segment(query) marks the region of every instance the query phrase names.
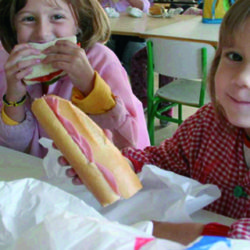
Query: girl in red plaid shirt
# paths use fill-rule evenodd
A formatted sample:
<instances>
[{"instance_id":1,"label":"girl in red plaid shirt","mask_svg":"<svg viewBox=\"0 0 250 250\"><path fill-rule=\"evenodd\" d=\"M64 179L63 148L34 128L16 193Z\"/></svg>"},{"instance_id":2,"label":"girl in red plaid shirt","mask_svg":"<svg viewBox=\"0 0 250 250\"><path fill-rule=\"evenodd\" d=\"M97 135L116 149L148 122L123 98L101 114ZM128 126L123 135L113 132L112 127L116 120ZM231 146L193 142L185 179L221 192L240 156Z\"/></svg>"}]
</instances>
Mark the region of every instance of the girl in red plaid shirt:
<instances>
[{"instance_id":1,"label":"girl in red plaid shirt","mask_svg":"<svg viewBox=\"0 0 250 250\"><path fill-rule=\"evenodd\" d=\"M183 223L179 224L162 222L154 222L154 235L161 238L165 238L186 244L194 240L200 235L217 235L235 238L250 239L250 0L238 0L227 13L221 25L218 48L210 71L209 85L212 103L204 106L185 121L177 130L173 137L165 140L160 146L150 146L142 150L130 148L124 149L123 153L132 163L136 172L140 172L144 164L153 164L159 167L194 179L204 184L215 184L220 188L222 195L217 201L207 207L207 210L237 219L230 227L214 223L206 225L195 223ZM79 180L72 169L67 174L73 178L75 183Z\"/></svg>"},{"instance_id":2,"label":"girl in red plaid shirt","mask_svg":"<svg viewBox=\"0 0 250 250\"><path fill-rule=\"evenodd\" d=\"M144 164L149 163L159 167L194 179L204 184L208 183L217 185L223 195L206 209L238 220L229 227L214 224L205 226L201 224L176 224L155 222L155 236L166 238L186 243L200 234L211 234L222 235L234 238L250 239L250 0L238 0L227 13L221 25L218 48L210 71L209 85L212 103L204 106L185 121L177 130L173 137L165 140L160 146L154 146L146 147L143 151L130 148L125 149L123 153L132 163L136 172L140 172Z\"/></svg>"}]
</instances>

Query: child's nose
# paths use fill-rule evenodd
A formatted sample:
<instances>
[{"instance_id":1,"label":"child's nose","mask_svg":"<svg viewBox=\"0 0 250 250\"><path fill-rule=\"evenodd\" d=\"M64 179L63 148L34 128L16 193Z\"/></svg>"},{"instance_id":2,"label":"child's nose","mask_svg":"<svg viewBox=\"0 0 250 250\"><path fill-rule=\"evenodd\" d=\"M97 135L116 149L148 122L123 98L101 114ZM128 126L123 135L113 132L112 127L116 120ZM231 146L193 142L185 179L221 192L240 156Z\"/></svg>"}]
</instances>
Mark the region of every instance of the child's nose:
<instances>
[{"instance_id":1,"label":"child's nose","mask_svg":"<svg viewBox=\"0 0 250 250\"><path fill-rule=\"evenodd\" d=\"M250 64L246 65L245 65L241 67L237 73L236 77L235 78L237 85L239 85L241 87L245 87L250 88Z\"/></svg>"},{"instance_id":2,"label":"child's nose","mask_svg":"<svg viewBox=\"0 0 250 250\"><path fill-rule=\"evenodd\" d=\"M38 40L41 41L47 41L47 40L50 36L51 31L50 27L50 23L45 20L40 20L37 25L35 32L37 35Z\"/></svg>"}]
</instances>

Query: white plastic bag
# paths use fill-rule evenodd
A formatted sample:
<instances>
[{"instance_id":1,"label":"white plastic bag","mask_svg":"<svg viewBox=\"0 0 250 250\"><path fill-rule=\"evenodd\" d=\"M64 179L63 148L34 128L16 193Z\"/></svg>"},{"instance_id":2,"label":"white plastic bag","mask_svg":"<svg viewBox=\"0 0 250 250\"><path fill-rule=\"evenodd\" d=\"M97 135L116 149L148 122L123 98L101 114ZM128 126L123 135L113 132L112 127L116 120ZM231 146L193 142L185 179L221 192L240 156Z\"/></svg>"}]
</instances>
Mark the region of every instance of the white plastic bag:
<instances>
[{"instance_id":1,"label":"white plastic bag","mask_svg":"<svg viewBox=\"0 0 250 250\"><path fill-rule=\"evenodd\" d=\"M49 178L44 180L74 195L83 200L89 205L93 207L104 216L110 220L117 221L127 225L146 220L154 220L174 222L188 222L192 221L190 215L211 203L215 200L220 197L220 192L217 186L208 184L207 185L203 185L192 179L178 175L172 172L163 170L155 166L149 165L143 167L143 171L138 175L143 185L143 189L129 199L125 200L121 200L104 208L99 204L91 193L83 185L79 186L72 185L70 178L66 177L64 172L64 168L57 163L58 155L53 148L50 140L44 138L39 142L50 150L44 160L44 164L45 170Z\"/></svg>"},{"instance_id":2,"label":"white plastic bag","mask_svg":"<svg viewBox=\"0 0 250 250\"><path fill-rule=\"evenodd\" d=\"M152 222L141 222L133 227L122 225L116 222L110 222L89 206L79 199L53 186L35 179L23 179L9 182L0 182L0 249L18 250L22 249L29 250L69 250L113 250L117 249L122 250L138 250L152 241L158 240L151 236L152 228ZM183 250L183 245L169 241L164 241L164 245L174 246L173 250ZM144 248L147 249L155 249L153 248Z\"/></svg>"}]
</instances>

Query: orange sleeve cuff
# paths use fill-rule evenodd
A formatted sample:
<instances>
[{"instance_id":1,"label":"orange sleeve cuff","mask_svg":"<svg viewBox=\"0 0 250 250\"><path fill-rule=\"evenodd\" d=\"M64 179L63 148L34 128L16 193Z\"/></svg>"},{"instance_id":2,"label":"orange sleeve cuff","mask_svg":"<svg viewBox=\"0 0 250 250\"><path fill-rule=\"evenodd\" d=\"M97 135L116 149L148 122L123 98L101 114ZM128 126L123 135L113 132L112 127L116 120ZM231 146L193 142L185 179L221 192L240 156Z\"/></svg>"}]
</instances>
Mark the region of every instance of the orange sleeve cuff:
<instances>
[{"instance_id":1,"label":"orange sleeve cuff","mask_svg":"<svg viewBox=\"0 0 250 250\"><path fill-rule=\"evenodd\" d=\"M72 93L72 103L74 104L83 111L88 114L102 114L113 108L116 104L114 97L112 93L109 85L101 78L97 72L95 72L94 83L94 87L90 94L89 95L85 97L81 92L81 91L76 88L73 88Z\"/></svg>"},{"instance_id":2,"label":"orange sleeve cuff","mask_svg":"<svg viewBox=\"0 0 250 250\"><path fill-rule=\"evenodd\" d=\"M13 126L20 124L18 122L13 120L8 116L7 115L4 110L4 106L3 105L1 112L3 122L8 125Z\"/></svg>"}]
</instances>

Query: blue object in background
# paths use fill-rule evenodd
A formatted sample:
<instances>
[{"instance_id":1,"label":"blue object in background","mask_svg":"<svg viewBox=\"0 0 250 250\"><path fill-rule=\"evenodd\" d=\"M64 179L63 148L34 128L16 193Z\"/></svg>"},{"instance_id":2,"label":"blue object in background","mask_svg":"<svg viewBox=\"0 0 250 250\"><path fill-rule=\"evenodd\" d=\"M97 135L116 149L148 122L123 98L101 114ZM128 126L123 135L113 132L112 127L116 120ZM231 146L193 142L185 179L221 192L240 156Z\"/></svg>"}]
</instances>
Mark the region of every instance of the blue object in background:
<instances>
[{"instance_id":1,"label":"blue object in background","mask_svg":"<svg viewBox=\"0 0 250 250\"><path fill-rule=\"evenodd\" d=\"M196 242L190 247L185 250L210 250L215 244L220 242L225 243L225 244L230 250L231 246L231 242L230 239L224 237L214 236L203 236L200 240Z\"/></svg>"}]
</instances>

